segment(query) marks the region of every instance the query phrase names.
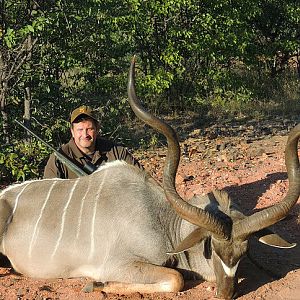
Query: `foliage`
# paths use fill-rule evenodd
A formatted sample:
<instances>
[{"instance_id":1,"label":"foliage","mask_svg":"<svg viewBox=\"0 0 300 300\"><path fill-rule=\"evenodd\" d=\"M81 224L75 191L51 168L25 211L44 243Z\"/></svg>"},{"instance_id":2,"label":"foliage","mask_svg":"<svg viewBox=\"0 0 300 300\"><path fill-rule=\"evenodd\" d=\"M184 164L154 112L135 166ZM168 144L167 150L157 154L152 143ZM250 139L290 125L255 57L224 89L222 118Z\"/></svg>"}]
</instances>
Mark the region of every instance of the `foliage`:
<instances>
[{"instance_id":1,"label":"foliage","mask_svg":"<svg viewBox=\"0 0 300 300\"><path fill-rule=\"evenodd\" d=\"M40 177L44 166L45 160L49 155L49 150L45 148L45 146L39 142L32 141L30 142L25 142L12 145L14 146L7 147L0 152L0 171L1 181L7 182L11 182L18 181L28 179L35 177Z\"/></svg>"},{"instance_id":2,"label":"foliage","mask_svg":"<svg viewBox=\"0 0 300 300\"><path fill-rule=\"evenodd\" d=\"M24 132L13 123L13 119L21 120L24 113L24 101L27 87L31 88L31 126L56 148L69 138L69 115L74 108L84 103L91 106L96 110L102 125L102 133L112 138L124 140L129 137L130 125L125 128L132 114L127 102L126 86L129 63L133 54L137 54L137 90L145 105L158 115L162 113L179 113L186 110L192 110L200 115L232 115L248 113L268 102L280 101L280 107L287 107L279 97L283 96L287 103L298 100L299 92L294 87L300 82L294 70L300 75L299 51L300 47L299 30L299 8L296 1L290 0L280 1L276 0L252 1L222 0L218 1L172 0L162 1L126 0L71 0L18 1L2 0L0 6L0 64L2 56L6 63L13 63L8 57L16 58L18 49L32 39L35 43L30 54L9 80L5 97L5 111L1 106L1 111L8 114L9 127L12 145L1 151L2 166L9 175L10 168L15 170L10 180L40 176L39 169L45 156L38 156L29 164L31 153L17 148L18 141L25 145ZM148 147L157 144L157 139L155 135L144 143ZM290 74L290 84L286 84L286 74ZM291 70L291 58L293 58L295 68ZM6 141L0 136L2 144ZM3 116L0 126L5 121ZM18 159L14 154L21 155Z\"/></svg>"}]
</instances>

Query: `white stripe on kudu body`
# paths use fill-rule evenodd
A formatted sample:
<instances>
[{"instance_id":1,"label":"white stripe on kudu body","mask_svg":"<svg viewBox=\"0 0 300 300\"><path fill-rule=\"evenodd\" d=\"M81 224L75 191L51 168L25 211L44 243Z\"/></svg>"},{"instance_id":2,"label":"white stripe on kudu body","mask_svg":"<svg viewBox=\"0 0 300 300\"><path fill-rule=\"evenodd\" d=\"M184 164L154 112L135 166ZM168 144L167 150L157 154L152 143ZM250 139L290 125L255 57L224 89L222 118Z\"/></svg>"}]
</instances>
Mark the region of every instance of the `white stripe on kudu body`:
<instances>
[{"instance_id":1,"label":"white stripe on kudu body","mask_svg":"<svg viewBox=\"0 0 300 300\"><path fill-rule=\"evenodd\" d=\"M12 214L11 218L13 216L17 208L19 200L21 195L29 184L26 184L22 189L20 193L17 195L14 206Z\"/></svg>"},{"instance_id":2,"label":"white stripe on kudu body","mask_svg":"<svg viewBox=\"0 0 300 300\"><path fill-rule=\"evenodd\" d=\"M55 180L50 187L45 200L42 207L36 223L35 224L31 240L29 247L29 251L28 255L30 260L32 256L32 250L37 238L38 232L38 226L41 219L43 215L44 211L49 199L54 186L55 185L57 181Z\"/></svg>"},{"instance_id":3,"label":"white stripe on kudu body","mask_svg":"<svg viewBox=\"0 0 300 300\"><path fill-rule=\"evenodd\" d=\"M88 186L82 199L80 204L80 208L78 220L76 235L75 241L77 241L79 237L82 221L83 208L88 194L89 194L91 186L92 186L91 181L91 177L92 176L88 177Z\"/></svg>"},{"instance_id":4,"label":"white stripe on kudu body","mask_svg":"<svg viewBox=\"0 0 300 300\"><path fill-rule=\"evenodd\" d=\"M80 206L78 221L77 227L76 236L75 240L78 240L82 226L83 215L83 211L84 205L86 201L87 197L90 193L91 189L93 188L94 182L91 181L93 177L89 175L88 179L88 183L87 188L83 197L81 201ZM127 163L123 161L114 161L105 164L99 168L94 172L94 174L101 171L105 170L113 166L123 165ZM100 194L102 187L104 183L104 177L103 179L98 192L97 191L97 195ZM104 173L104 176L106 176L106 173Z\"/></svg>"},{"instance_id":5,"label":"white stripe on kudu body","mask_svg":"<svg viewBox=\"0 0 300 300\"><path fill-rule=\"evenodd\" d=\"M59 246L62 239L63 234L65 227L65 220L68 207L72 199L74 192L79 181L79 177L75 182L70 192L68 200L64 208L63 209L62 219L59 236L56 243L54 250L51 256L51 259L53 259L57 251Z\"/></svg>"},{"instance_id":6,"label":"white stripe on kudu body","mask_svg":"<svg viewBox=\"0 0 300 300\"><path fill-rule=\"evenodd\" d=\"M88 259L91 260L94 254L95 248L95 222L97 210L98 201L95 201L93 211L93 213L91 225L91 232L90 237L91 241L90 248L90 253ZM96 198L99 199L100 194L106 179L107 171L108 170L104 170L102 181L96 194Z\"/></svg>"},{"instance_id":7,"label":"white stripe on kudu body","mask_svg":"<svg viewBox=\"0 0 300 300\"><path fill-rule=\"evenodd\" d=\"M16 210L18 205L19 200L21 195L29 184L30 183L24 183L24 187L21 190L16 197L16 200L15 201L13 210L11 214L8 218L6 222L6 226L8 226L11 221ZM5 235L3 235L2 244L2 246L5 252ZM11 187L7 188L7 190L11 189L9 188Z\"/></svg>"}]
</instances>

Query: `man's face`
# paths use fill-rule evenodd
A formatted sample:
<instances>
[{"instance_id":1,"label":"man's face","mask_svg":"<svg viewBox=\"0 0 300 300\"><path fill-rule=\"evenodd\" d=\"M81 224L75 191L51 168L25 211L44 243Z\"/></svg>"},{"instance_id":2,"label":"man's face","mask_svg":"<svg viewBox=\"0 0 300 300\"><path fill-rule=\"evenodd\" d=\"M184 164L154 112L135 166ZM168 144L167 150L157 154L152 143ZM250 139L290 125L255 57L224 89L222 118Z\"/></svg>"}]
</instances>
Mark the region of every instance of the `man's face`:
<instances>
[{"instance_id":1,"label":"man's face","mask_svg":"<svg viewBox=\"0 0 300 300\"><path fill-rule=\"evenodd\" d=\"M85 154L89 154L89 152L93 152L95 148L95 144L96 140L97 132L98 131L95 123L91 120L87 119L77 123L73 123L73 125L71 129L72 136L74 139L75 143L80 150Z\"/></svg>"}]
</instances>

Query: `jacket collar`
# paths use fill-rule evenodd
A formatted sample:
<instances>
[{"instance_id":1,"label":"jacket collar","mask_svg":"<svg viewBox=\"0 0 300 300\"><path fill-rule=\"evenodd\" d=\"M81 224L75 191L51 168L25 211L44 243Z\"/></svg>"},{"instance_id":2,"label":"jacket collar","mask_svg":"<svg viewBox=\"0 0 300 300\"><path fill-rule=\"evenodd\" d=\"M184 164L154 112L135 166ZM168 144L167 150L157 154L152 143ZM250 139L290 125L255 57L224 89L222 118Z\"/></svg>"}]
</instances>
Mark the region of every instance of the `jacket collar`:
<instances>
[{"instance_id":1,"label":"jacket collar","mask_svg":"<svg viewBox=\"0 0 300 300\"><path fill-rule=\"evenodd\" d=\"M80 159L84 159L85 158L85 154L78 148L73 138L71 138L69 142L69 147L70 145L71 150L74 154L74 156ZM100 141L97 137L96 143L96 147L95 152L93 156L92 162L95 162L102 156L100 155L105 153L101 153L98 149L99 149L99 143Z\"/></svg>"},{"instance_id":2,"label":"jacket collar","mask_svg":"<svg viewBox=\"0 0 300 300\"><path fill-rule=\"evenodd\" d=\"M72 152L73 152L75 157L80 158L84 158L84 155L80 150L75 143L74 139L72 137L69 142L69 146L70 146Z\"/></svg>"}]
</instances>

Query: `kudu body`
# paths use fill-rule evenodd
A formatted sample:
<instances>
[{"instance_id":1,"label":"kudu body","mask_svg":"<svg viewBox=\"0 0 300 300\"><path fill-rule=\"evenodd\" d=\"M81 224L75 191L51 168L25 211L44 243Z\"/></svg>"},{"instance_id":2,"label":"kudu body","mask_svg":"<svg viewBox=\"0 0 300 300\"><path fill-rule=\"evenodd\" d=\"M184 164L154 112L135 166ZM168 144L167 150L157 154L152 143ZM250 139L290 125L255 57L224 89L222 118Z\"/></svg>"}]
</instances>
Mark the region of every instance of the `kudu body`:
<instances>
[{"instance_id":1,"label":"kudu body","mask_svg":"<svg viewBox=\"0 0 300 300\"><path fill-rule=\"evenodd\" d=\"M131 65L128 88L130 104L136 115L151 126L165 135L168 141L168 150L162 186L140 169L120 161L107 164L91 175L72 180L52 179L30 181L10 186L0 193L0 228L1 244L0 251L9 258L15 270L28 276L41 278L76 277L89 277L104 284L100 287L106 292L127 293L138 291L147 293L156 292L176 292L183 288L183 275L190 273L204 279L217 282L217 295L229 299L234 296L238 263L247 250L249 235L259 231L262 242L284 247L291 246L275 235L264 229L284 218L296 202L300 193L299 166L297 148L300 131L299 125L291 131L286 148L286 162L289 180L289 190L286 197L278 204L246 217L237 209L226 193L217 191L202 197L195 197L188 203L178 196L175 187L175 178L180 155L179 147L175 132L166 124L147 113L142 107L135 94L134 85L134 60Z\"/></svg>"}]
</instances>

